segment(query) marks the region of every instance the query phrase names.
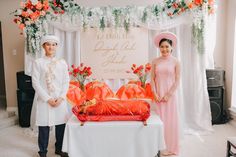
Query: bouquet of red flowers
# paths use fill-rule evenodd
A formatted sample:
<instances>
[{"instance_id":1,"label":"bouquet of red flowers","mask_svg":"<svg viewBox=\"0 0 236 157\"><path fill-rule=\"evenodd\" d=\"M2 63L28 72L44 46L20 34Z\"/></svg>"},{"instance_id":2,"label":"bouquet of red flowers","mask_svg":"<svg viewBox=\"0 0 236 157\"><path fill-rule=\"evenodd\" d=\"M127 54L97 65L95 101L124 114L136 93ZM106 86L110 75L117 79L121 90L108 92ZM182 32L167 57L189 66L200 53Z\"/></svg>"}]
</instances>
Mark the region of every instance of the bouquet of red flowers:
<instances>
[{"instance_id":1,"label":"bouquet of red flowers","mask_svg":"<svg viewBox=\"0 0 236 157\"><path fill-rule=\"evenodd\" d=\"M147 77L151 70L151 65L150 63L146 63L148 64L138 66L135 64L132 65L131 69L133 74L137 75L141 83L142 87L145 87L145 83L147 79ZM130 73L130 71L126 71L129 73Z\"/></svg>"},{"instance_id":2,"label":"bouquet of red flowers","mask_svg":"<svg viewBox=\"0 0 236 157\"><path fill-rule=\"evenodd\" d=\"M84 89L84 83L85 79L91 75L92 74L91 67L86 66L85 67L83 63L81 63L80 66L77 67L73 64L69 70L69 74L76 80L80 83L80 86L83 91Z\"/></svg>"}]
</instances>

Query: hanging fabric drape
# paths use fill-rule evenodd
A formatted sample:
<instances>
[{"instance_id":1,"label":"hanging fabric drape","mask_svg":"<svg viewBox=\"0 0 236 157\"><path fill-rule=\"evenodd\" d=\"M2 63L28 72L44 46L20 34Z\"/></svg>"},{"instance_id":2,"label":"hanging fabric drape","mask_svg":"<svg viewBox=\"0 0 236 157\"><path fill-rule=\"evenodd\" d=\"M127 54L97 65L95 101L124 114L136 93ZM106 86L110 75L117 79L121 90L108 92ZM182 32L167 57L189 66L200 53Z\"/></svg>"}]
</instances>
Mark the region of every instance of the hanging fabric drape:
<instances>
[{"instance_id":1,"label":"hanging fabric drape","mask_svg":"<svg viewBox=\"0 0 236 157\"><path fill-rule=\"evenodd\" d=\"M160 55L153 43L154 36L162 31L170 31L176 34L178 38L178 44L177 48L173 53L179 60L181 64L181 78L180 85L178 90L179 112L183 128L186 133L200 133L204 134L212 131L211 120L211 116L209 100L207 89L206 76L205 72L206 68L210 68L214 67L213 54L213 44L208 44L213 42L211 36L214 35L214 23L211 22L215 19L207 19L205 33L205 38L206 52L200 53L197 52L196 47L192 42L192 18L186 14L175 19L166 21L160 21L163 23L148 23L147 25L139 24L139 26L149 29L149 51L148 55L149 61ZM69 66L73 64L80 65L80 31L82 30L79 25L76 25L76 22L70 21L63 22L63 18L55 22L48 23L47 28L48 33L53 34L59 37L61 42L57 52L57 56L64 58L67 62ZM117 91L120 86L129 81L125 79L113 80L114 79L101 80L105 82L111 87L112 91ZM26 74L30 75L32 63L34 59L41 56L32 57L25 53L25 60L26 64L25 69Z\"/></svg>"}]
</instances>

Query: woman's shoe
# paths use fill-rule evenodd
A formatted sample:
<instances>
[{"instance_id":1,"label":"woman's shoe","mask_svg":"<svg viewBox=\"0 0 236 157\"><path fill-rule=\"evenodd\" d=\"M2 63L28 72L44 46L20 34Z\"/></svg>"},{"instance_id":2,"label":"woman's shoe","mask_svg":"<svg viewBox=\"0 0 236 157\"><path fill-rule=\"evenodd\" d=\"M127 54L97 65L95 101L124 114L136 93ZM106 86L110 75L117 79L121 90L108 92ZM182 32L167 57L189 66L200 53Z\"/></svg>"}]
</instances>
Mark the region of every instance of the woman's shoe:
<instances>
[{"instance_id":1,"label":"woman's shoe","mask_svg":"<svg viewBox=\"0 0 236 157\"><path fill-rule=\"evenodd\" d=\"M167 156L176 155L173 153L168 151L165 151L161 152L161 155L163 156Z\"/></svg>"}]
</instances>

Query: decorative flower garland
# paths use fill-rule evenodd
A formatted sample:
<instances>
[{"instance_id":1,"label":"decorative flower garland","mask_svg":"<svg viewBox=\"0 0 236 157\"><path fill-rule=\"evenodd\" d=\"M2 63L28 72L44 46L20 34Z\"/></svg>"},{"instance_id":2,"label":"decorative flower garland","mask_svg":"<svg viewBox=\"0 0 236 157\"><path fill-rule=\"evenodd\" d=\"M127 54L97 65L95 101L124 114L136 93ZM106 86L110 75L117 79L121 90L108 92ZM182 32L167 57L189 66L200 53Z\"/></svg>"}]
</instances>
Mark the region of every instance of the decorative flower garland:
<instances>
[{"instance_id":1,"label":"decorative flower garland","mask_svg":"<svg viewBox=\"0 0 236 157\"><path fill-rule=\"evenodd\" d=\"M15 17L14 21L23 32L26 38L27 52L33 54L40 53L41 50L40 45L40 38L46 33L47 33L44 25L49 21L56 20L60 15L64 14L69 17L71 17L71 21L79 25L85 29L88 27L94 27L102 29L106 27L124 27L127 32L131 26L137 26L140 22L144 23L153 22L157 22L161 19L171 19L176 17L184 13L188 12L193 14L193 17L197 13L203 14L201 17L205 16L207 13L214 13L214 0L188 0L188 3L184 0L165 0L160 4L143 7L128 6L124 7L99 7L91 8L79 6L74 0L26 0L26 2L21 2L21 8L13 12ZM200 23L202 19L198 19L193 28ZM200 38L197 40L201 40L200 35L195 35L194 37Z\"/></svg>"}]
</instances>

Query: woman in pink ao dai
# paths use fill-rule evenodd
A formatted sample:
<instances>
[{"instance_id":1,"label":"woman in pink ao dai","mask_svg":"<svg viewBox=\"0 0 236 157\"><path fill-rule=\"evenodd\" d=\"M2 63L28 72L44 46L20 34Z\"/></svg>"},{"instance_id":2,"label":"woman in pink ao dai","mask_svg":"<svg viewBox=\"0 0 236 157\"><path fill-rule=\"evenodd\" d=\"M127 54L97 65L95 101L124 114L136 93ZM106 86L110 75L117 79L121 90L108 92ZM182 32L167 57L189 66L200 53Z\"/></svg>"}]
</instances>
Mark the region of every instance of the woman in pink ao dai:
<instances>
[{"instance_id":1,"label":"woman in pink ao dai","mask_svg":"<svg viewBox=\"0 0 236 157\"><path fill-rule=\"evenodd\" d=\"M152 82L155 100L157 103L157 113L160 117L164 124L164 133L166 146L166 150L165 150L160 153L164 156L174 155L178 155L179 151L179 134L177 104L177 99L176 90L179 83L180 73L180 65L178 60L171 54L173 49L176 45L176 40L177 42L176 36L172 33L168 32L164 32L156 36L154 40L156 46L159 47L161 56L156 58L152 61Z\"/></svg>"}]
</instances>

